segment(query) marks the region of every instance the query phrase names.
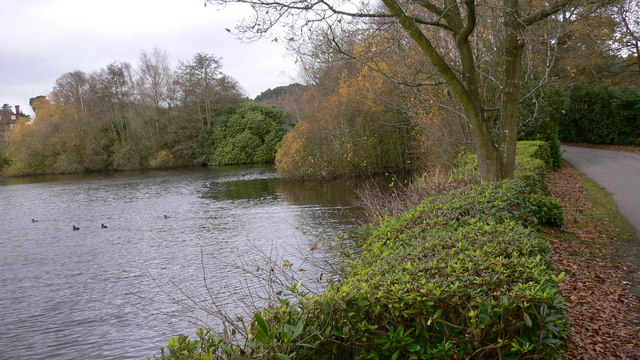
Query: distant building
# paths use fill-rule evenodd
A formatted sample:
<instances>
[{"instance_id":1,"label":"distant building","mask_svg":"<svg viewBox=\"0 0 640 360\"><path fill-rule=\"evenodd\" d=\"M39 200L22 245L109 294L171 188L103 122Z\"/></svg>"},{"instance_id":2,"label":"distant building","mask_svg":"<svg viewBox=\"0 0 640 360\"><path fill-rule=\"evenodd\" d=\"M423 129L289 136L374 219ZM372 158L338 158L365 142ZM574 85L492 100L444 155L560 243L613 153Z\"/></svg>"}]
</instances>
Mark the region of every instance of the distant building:
<instances>
[{"instance_id":1,"label":"distant building","mask_svg":"<svg viewBox=\"0 0 640 360\"><path fill-rule=\"evenodd\" d=\"M18 126L18 118L20 115L20 106L18 105L15 106L15 113L8 104L4 104L0 110L0 132L5 134L9 133Z\"/></svg>"}]
</instances>

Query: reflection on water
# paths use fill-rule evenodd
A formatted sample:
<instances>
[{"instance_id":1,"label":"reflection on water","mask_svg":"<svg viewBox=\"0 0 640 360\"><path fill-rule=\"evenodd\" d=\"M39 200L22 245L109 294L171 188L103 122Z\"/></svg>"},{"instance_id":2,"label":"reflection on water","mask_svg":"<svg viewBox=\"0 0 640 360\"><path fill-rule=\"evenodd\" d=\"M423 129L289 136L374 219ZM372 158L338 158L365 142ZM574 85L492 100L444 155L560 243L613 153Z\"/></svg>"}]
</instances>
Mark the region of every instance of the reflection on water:
<instances>
[{"instance_id":1,"label":"reflection on water","mask_svg":"<svg viewBox=\"0 0 640 360\"><path fill-rule=\"evenodd\" d=\"M299 183L299 182L286 181L280 184L278 191L283 194L286 200L293 204L300 205L320 204L330 206L342 206L346 205L350 206L353 202L354 194L354 185L348 181L337 181L323 182L311 181Z\"/></svg>"},{"instance_id":2,"label":"reflection on water","mask_svg":"<svg viewBox=\"0 0 640 360\"><path fill-rule=\"evenodd\" d=\"M314 276L313 269L289 252L296 248L308 248L309 239L329 237L352 228L362 214L352 204L351 186L343 183L295 183L282 181L270 166L258 166L174 171L153 171L104 174L31 177L0 179L0 309L0 359L142 359L157 352L169 336L179 333L193 333L194 327L182 319L169 316L182 310L169 300L169 295L179 295L174 285L196 293L204 291L203 264L213 297L233 311L237 304L236 298L257 286L242 270L233 266L234 260L252 264L261 261L259 254L294 261L296 270L304 266L310 276ZM327 256L317 251L315 257Z\"/></svg>"}]
</instances>

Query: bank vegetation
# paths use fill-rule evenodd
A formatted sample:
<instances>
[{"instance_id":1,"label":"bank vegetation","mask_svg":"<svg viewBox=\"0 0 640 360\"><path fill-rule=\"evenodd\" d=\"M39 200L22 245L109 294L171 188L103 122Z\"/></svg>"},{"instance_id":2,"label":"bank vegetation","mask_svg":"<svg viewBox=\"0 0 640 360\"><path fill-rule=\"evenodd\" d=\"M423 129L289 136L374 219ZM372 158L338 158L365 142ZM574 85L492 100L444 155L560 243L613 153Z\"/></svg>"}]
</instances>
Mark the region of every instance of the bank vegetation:
<instances>
[{"instance_id":1,"label":"bank vegetation","mask_svg":"<svg viewBox=\"0 0 640 360\"><path fill-rule=\"evenodd\" d=\"M190 59L181 61L175 69L170 67L167 54L158 48L150 52L143 52L136 67L128 63L114 62L99 70L88 73L77 70L60 75L49 95L32 98L30 104L36 114L34 119L23 118L19 127L3 138L2 175L22 175L139 169L239 163L273 162L275 151L288 127L286 123L287 114L272 106L249 102L237 81L223 73L220 59L211 54L197 53Z\"/></svg>"},{"instance_id":2,"label":"bank vegetation","mask_svg":"<svg viewBox=\"0 0 640 360\"><path fill-rule=\"evenodd\" d=\"M557 285L565 276L553 269L548 240L534 230L537 225L561 226L564 221L560 202L545 195L547 169L551 164L548 146L544 141L519 143L517 177L499 182L469 183L425 199L418 206L402 215L388 219L364 232L355 242L359 248L347 262L348 266L341 281L328 287L319 295L306 294L295 284L248 320L226 325L227 331L219 333L211 329L201 329L195 339L181 336L170 339L160 359L260 358L265 359L379 359L560 358L568 336L568 320ZM454 177L461 180L478 173L475 155L465 155Z\"/></svg>"}]
</instances>

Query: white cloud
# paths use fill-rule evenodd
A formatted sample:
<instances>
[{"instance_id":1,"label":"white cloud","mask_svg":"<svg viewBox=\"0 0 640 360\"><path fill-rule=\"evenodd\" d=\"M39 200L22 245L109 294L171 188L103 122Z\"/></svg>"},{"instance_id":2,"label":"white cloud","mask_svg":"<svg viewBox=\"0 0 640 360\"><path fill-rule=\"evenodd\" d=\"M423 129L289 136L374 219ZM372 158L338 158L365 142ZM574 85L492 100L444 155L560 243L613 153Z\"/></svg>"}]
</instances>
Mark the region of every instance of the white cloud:
<instances>
[{"instance_id":1,"label":"white cloud","mask_svg":"<svg viewBox=\"0 0 640 360\"><path fill-rule=\"evenodd\" d=\"M3 30L0 35L0 102L21 105L24 110L28 110L28 98L50 92L56 78L65 73L77 69L89 72L99 69L114 61L126 61L135 65L141 51L157 47L168 52L175 66L179 60L186 60L197 52L207 52L223 58L223 71L238 80L251 97L268 88L289 83L296 72L295 65L291 59L286 58L283 45L264 41L243 45L224 29L234 26L244 14L249 15L251 10L241 5L229 6L221 12L210 6L204 7L203 0L112 0L108 1L82 0L10 0L3 4Z\"/></svg>"}]
</instances>

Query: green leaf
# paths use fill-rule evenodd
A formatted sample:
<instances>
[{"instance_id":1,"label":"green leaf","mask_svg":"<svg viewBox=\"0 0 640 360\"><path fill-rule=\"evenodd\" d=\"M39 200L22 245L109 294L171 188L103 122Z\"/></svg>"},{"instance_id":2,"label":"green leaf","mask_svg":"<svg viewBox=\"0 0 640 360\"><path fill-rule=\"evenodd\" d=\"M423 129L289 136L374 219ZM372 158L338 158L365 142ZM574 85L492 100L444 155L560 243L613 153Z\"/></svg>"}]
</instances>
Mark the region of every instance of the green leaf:
<instances>
[{"instance_id":1,"label":"green leaf","mask_svg":"<svg viewBox=\"0 0 640 360\"><path fill-rule=\"evenodd\" d=\"M524 320L526 324L528 327L532 327L532 322L530 318L527 313L522 314L524 315Z\"/></svg>"},{"instance_id":2,"label":"green leaf","mask_svg":"<svg viewBox=\"0 0 640 360\"><path fill-rule=\"evenodd\" d=\"M543 318L547 315L548 311L548 308L546 304L542 304L540 308L540 313Z\"/></svg>"},{"instance_id":3,"label":"green leaf","mask_svg":"<svg viewBox=\"0 0 640 360\"><path fill-rule=\"evenodd\" d=\"M298 323L294 329L293 333L292 334L292 338L294 338L294 339L301 334L304 328L304 324L301 319Z\"/></svg>"},{"instance_id":4,"label":"green leaf","mask_svg":"<svg viewBox=\"0 0 640 360\"><path fill-rule=\"evenodd\" d=\"M408 351L413 352L419 351L421 349L420 345L413 343L408 345L407 344L406 348Z\"/></svg>"},{"instance_id":5,"label":"green leaf","mask_svg":"<svg viewBox=\"0 0 640 360\"><path fill-rule=\"evenodd\" d=\"M304 325L302 321L301 321L295 326L290 325L285 323L284 328L285 332L287 333L292 340L294 339L301 334L304 327Z\"/></svg>"},{"instance_id":6,"label":"green leaf","mask_svg":"<svg viewBox=\"0 0 640 360\"><path fill-rule=\"evenodd\" d=\"M402 351L398 350L392 355L391 360L397 360L400 355L400 352Z\"/></svg>"},{"instance_id":7,"label":"green leaf","mask_svg":"<svg viewBox=\"0 0 640 360\"><path fill-rule=\"evenodd\" d=\"M266 323L260 314L261 313L256 313L255 316L255 320L264 336L268 336L269 332Z\"/></svg>"}]
</instances>

